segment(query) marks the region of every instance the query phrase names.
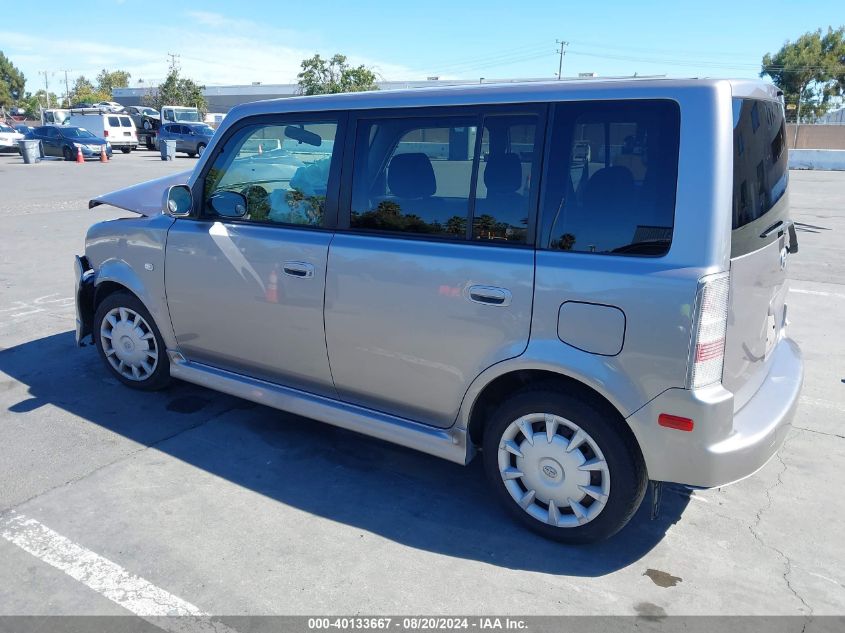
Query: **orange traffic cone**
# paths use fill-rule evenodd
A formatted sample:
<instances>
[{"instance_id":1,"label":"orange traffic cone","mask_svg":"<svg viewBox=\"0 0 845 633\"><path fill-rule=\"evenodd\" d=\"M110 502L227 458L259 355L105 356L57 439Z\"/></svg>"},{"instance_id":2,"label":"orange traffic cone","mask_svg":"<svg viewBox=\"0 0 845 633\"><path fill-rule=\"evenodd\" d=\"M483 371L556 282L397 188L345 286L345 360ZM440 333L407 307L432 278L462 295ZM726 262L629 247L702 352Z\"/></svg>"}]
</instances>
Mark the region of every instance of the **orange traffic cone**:
<instances>
[{"instance_id":1,"label":"orange traffic cone","mask_svg":"<svg viewBox=\"0 0 845 633\"><path fill-rule=\"evenodd\" d=\"M101 148L100 162L104 163L108 162L108 157L106 151L105 145L102 145Z\"/></svg>"},{"instance_id":2,"label":"orange traffic cone","mask_svg":"<svg viewBox=\"0 0 845 633\"><path fill-rule=\"evenodd\" d=\"M269 275L268 283L265 290L265 300L270 303L278 303L278 277L275 267Z\"/></svg>"},{"instance_id":3,"label":"orange traffic cone","mask_svg":"<svg viewBox=\"0 0 845 633\"><path fill-rule=\"evenodd\" d=\"M79 147L77 152L76 161L78 163L84 163L84 158L82 152L81 147Z\"/></svg>"}]
</instances>

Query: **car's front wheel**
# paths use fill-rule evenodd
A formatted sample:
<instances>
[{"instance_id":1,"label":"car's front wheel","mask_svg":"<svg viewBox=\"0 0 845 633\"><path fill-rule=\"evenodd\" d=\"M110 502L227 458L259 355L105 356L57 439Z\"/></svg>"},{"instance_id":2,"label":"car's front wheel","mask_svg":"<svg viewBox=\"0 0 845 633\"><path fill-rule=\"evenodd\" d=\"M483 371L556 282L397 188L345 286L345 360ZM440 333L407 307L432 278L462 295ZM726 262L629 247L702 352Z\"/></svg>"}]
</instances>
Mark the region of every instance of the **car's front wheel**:
<instances>
[{"instance_id":1,"label":"car's front wheel","mask_svg":"<svg viewBox=\"0 0 845 633\"><path fill-rule=\"evenodd\" d=\"M197 153L201 158L205 150L206 146L206 145L202 143L199 143L197 147Z\"/></svg>"},{"instance_id":2,"label":"car's front wheel","mask_svg":"<svg viewBox=\"0 0 845 633\"><path fill-rule=\"evenodd\" d=\"M587 543L606 539L621 529L632 517L642 501L647 485L647 477L643 461L633 439L623 426L624 421L597 401L550 387L520 391L498 407L484 432L484 469L498 496L512 516L534 531L548 538L569 543Z\"/></svg>"},{"instance_id":3,"label":"car's front wheel","mask_svg":"<svg viewBox=\"0 0 845 633\"><path fill-rule=\"evenodd\" d=\"M77 158L73 151L70 147L65 146L62 151L63 157L65 161L73 161Z\"/></svg>"},{"instance_id":4,"label":"car's front wheel","mask_svg":"<svg viewBox=\"0 0 845 633\"><path fill-rule=\"evenodd\" d=\"M170 380L169 362L160 332L148 311L137 297L127 292L120 291L107 296L97 308L94 319L95 330L94 336L97 349L109 370L123 383L134 388L146 390L155 390L166 386Z\"/></svg>"}]
</instances>

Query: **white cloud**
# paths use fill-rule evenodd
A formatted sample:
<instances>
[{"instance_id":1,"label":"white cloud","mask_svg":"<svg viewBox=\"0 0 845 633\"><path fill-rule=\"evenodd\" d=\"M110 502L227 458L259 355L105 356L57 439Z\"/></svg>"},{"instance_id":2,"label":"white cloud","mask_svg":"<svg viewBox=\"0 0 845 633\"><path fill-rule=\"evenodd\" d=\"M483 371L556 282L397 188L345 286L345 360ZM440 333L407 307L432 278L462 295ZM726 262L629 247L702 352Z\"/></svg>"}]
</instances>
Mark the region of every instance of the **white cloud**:
<instances>
[{"instance_id":1,"label":"white cloud","mask_svg":"<svg viewBox=\"0 0 845 633\"><path fill-rule=\"evenodd\" d=\"M28 80L27 89L33 92L43 86L43 79L37 72L46 69L52 73L49 77L52 92L64 93L64 69L68 69L70 82L82 74L92 80L101 69L125 70L131 73L131 86L141 79L148 85L158 84L166 75L169 67L166 53L176 53L183 75L206 85L249 84L253 82L272 83L294 83L302 60L318 52L328 57L337 52L345 52L353 65L363 64L373 69L382 80L420 79L419 73L387 60L370 59L338 46L330 48L322 45L319 35L312 32L283 29L246 19L232 19L222 14L205 11L187 11L178 21L187 24L184 28L164 25L150 31L145 39L144 48L87 42L71 42L17 32L0 31L0 41L4 42L4 51L25 74Z\"/></svg>"}]
</instances>

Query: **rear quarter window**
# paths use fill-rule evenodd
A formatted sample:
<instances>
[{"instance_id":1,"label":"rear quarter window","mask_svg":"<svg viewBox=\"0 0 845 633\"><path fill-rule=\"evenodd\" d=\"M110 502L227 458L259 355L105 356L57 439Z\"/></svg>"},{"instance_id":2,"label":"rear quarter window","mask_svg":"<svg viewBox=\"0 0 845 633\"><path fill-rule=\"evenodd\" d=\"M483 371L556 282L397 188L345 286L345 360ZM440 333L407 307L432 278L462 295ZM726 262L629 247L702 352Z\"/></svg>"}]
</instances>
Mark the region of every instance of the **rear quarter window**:
<instances>
[{"instance_id":1,"label":"rear quarter window","mask_svg":"<svg viewBox=\"0 0 845 633\"><path fill-rule=\"evenodd\" d=\"M545 177L547 185L543 201L541 246L554 250L619 255L660 256L667 252L672 241L677 180L680 116L678 103L666 100L631 100L624 101L559 104L555 107L551 144Z\"/></svg>"}]
</instances>

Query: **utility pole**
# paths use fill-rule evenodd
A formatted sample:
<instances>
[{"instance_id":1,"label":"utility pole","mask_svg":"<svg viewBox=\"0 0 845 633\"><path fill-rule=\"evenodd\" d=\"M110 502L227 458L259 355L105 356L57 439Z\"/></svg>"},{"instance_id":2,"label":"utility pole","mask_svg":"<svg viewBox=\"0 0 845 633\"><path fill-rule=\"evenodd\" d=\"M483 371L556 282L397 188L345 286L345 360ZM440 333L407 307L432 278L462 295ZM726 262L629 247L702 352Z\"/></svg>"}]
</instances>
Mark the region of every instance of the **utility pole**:
<instances>
[{"instance_id":1,"label":"utility pole","mask_svg":"<svg viewBox=\"0 0 845 633\"><path fill-rule=\"evenodd\" d=\"M171 72L179 70L178 60L181 56L178 54L168 53L167 55L170 59L170 70Z\"/></svg>"},{"instance_id":2,"label":"utility pole","mask_svg":"<svg viewBox=\"0 0 845 633\"><path fill-rule=\"evenodd\" d=\"M45 82L45 93L47 104L48 110L51 106L49 90L48 79L48 75L49 71L45 70L43 71L39 71L38 70L39 74L43 74Z\"/></svg>"},{"instance_id":3,"label":"utility pole","mask_svg":"<svg viewBox=\"0 0 845 633\"><path fill-rule=\"evenodd\" d=\"M556 42L559 46L559 50L557 51L559 54L559 69L557 75L558 80L562 80L562 66L566 48L570 43L567 41L556 40Z\"/></svg>"},{"instance_id":4,"label":"utility pole","mask_svg":"<svg viewBox=\"0 0 845 633\"><path fill-rule=\"evenodd\" d=\"M65 107L70 107L70 97L69 86L68 75L69 69L63 69L65 77L66 88L65 103Z\"/></svg>"}]
</instances>

